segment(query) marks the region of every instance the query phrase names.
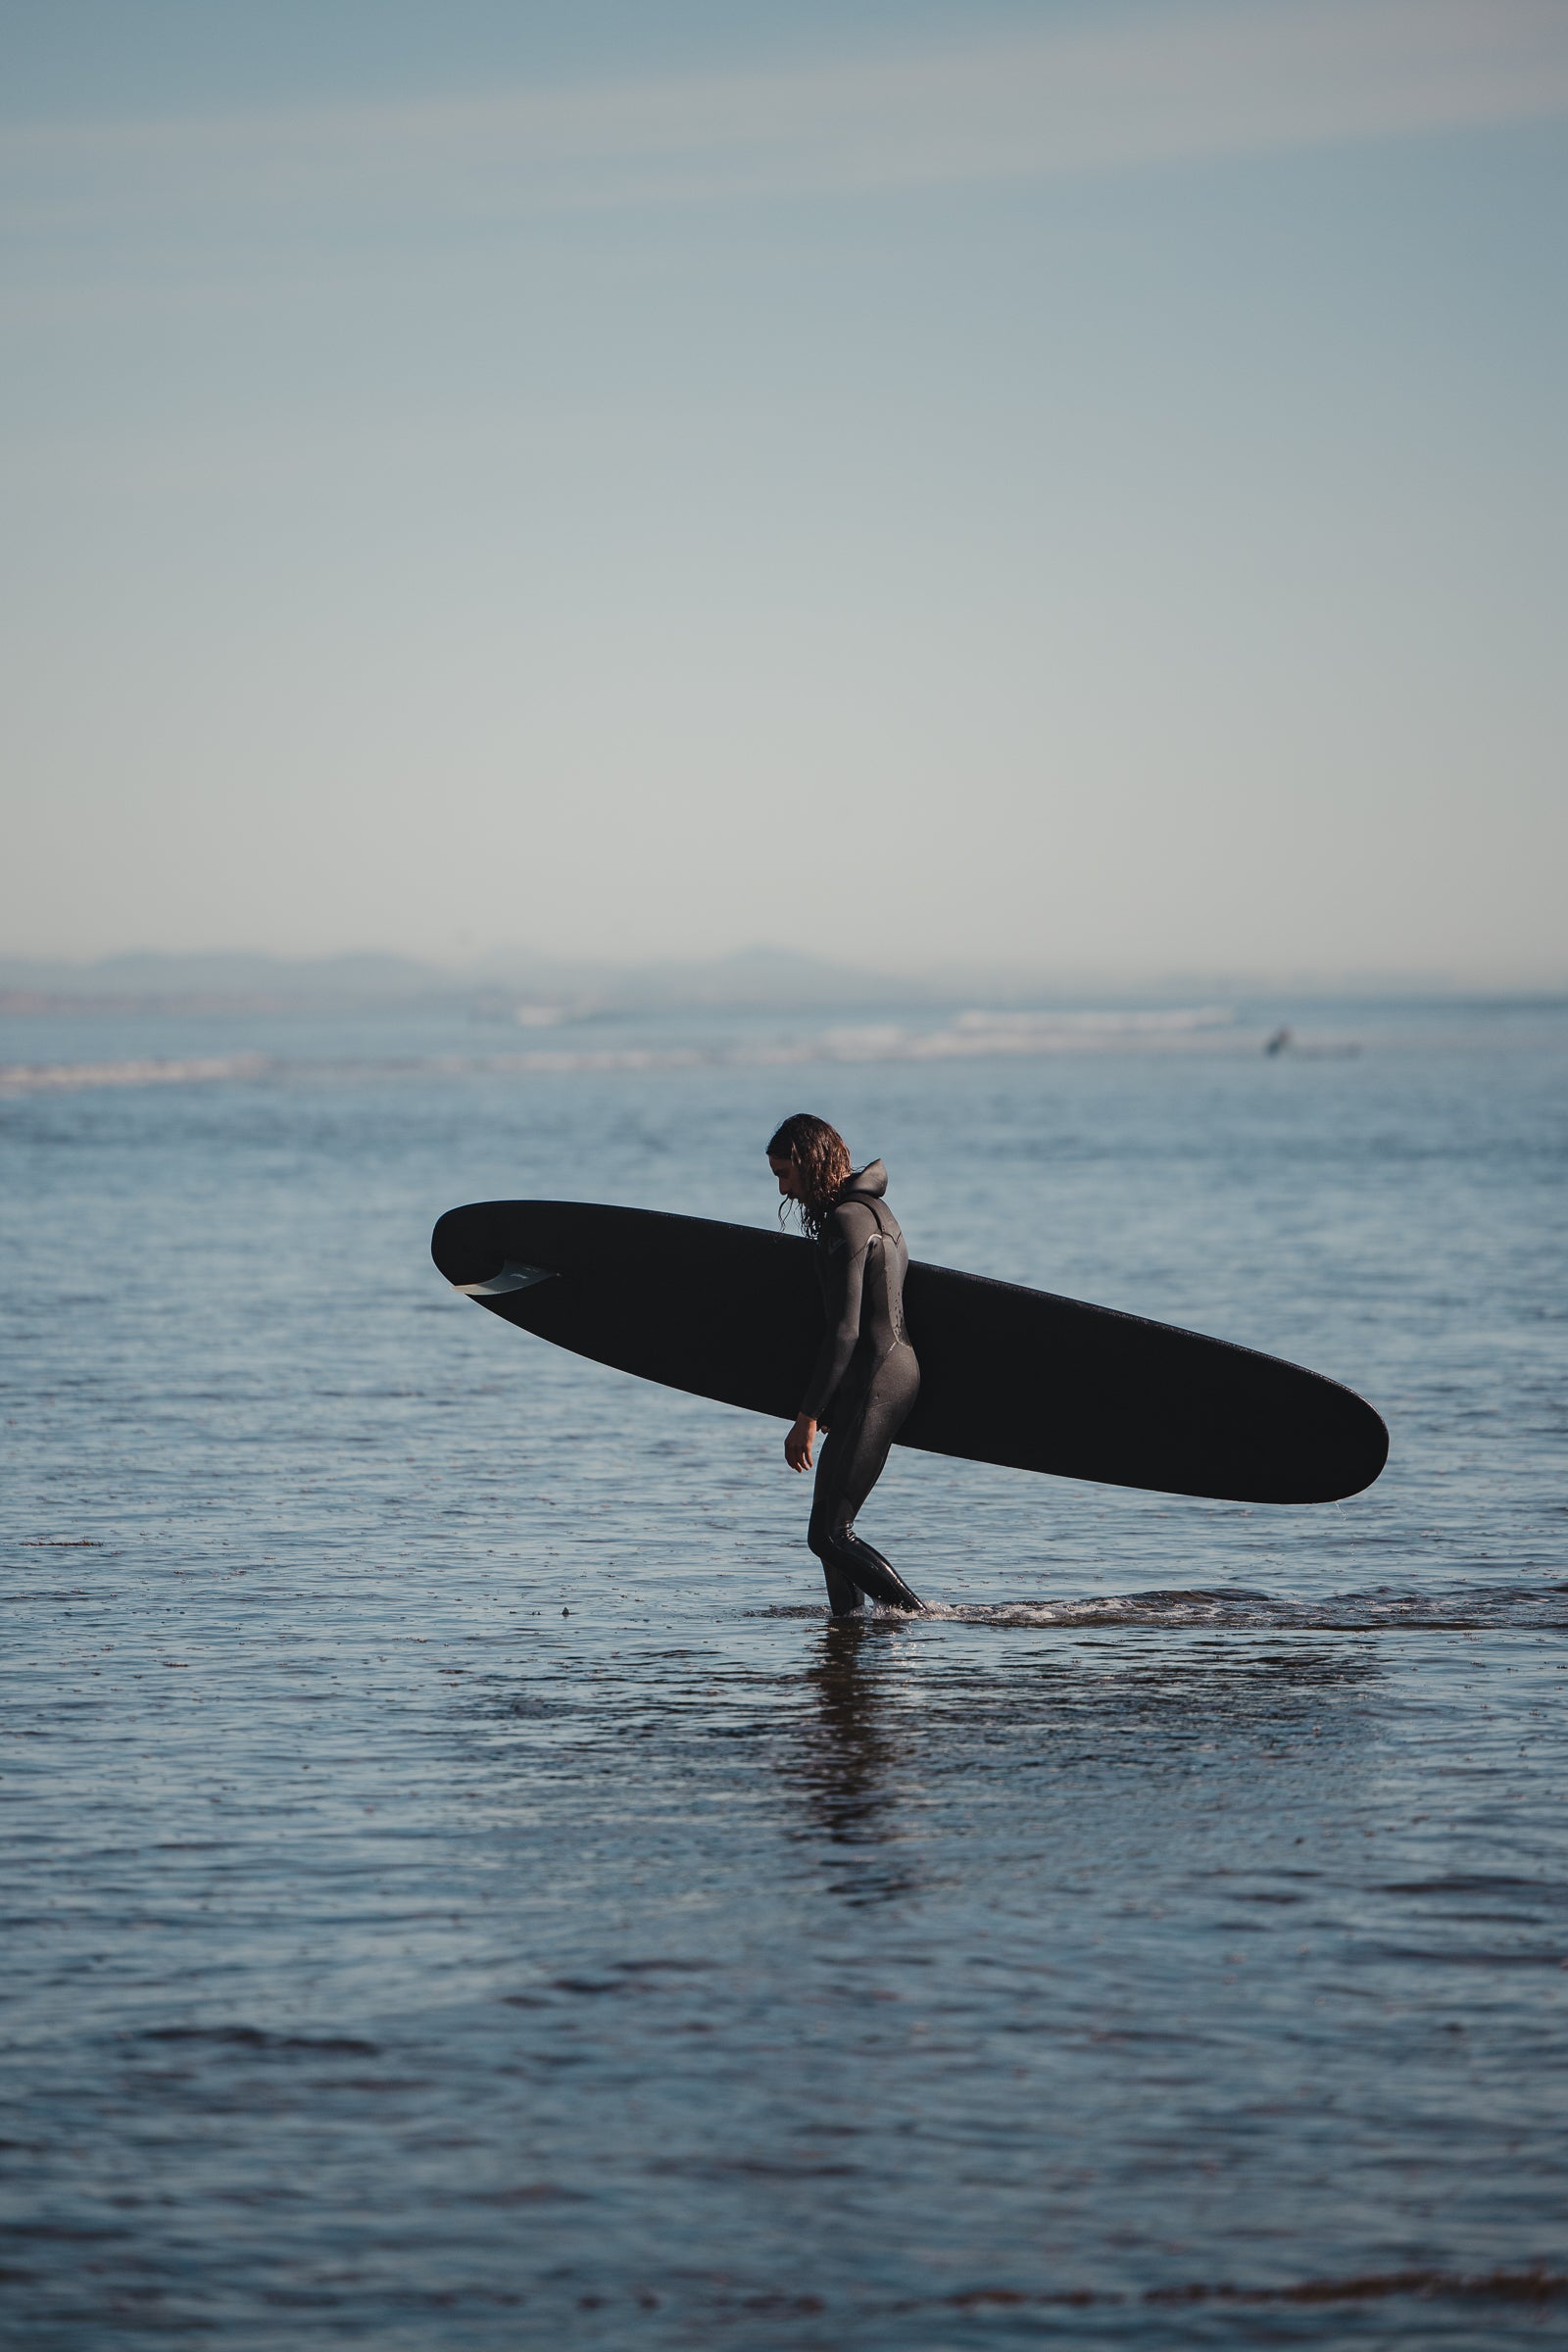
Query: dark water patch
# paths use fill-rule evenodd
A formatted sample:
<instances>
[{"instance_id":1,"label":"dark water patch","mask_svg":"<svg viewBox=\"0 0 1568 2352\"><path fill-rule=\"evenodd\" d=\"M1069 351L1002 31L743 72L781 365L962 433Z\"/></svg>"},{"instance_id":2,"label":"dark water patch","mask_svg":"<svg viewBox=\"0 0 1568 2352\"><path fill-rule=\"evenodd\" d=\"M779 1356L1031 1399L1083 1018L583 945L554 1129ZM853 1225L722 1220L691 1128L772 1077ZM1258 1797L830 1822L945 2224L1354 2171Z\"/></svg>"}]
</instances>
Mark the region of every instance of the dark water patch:
<instances>
[{"instance_id":1,"label":"dark water patch","mask_svg":"<svg viewBox=\"0 0 1568 2352\"><path fill-rule=\"evenodd\" d=\"M1341 2278L1310 2279L1278 2286L1193 2282L1149 2289L1140 2295L1105 2289L1081 2288L1035 2292L1004 2286L967 2288L941 2299L945 2308L966 2312L1071 2309L1137 2304L1154 2308L1199 2305L1333 2305L1405 2298L1428 2300L1495 2301L1543 2305L1568 2299L1568 2275L1542 2267L1513 2272L1497 2271L1471 2275L1425 2268ZM913 2301L893 2306L899 2312L914 2312L922 2307Z\"/></svg>"},{"instance_id":2,"label":"dark water patch","mask_svg":"<svg viewBox=\"0 0 1568 2352\"><path fill-rule=\"evenodd\" d=\"M1521 1879L1502 1875L1477 1873L1431 1880L1393 1881L1386 1884L1380 1890L1389 1894L1430 1897L1519 1894L1528 1896L1533 1903L1568 1904L1568 1882ZM1475 1917L1509 1916L1505 1914L1470 1914Z\"/></svg>"},{"instance_id":3,"label":"dark water patch","mask_svg":"<svg viewBox=\"0 0 1568 2352\"><path fill-rule=\"evenodd\" d=\"M707 1973L714 1965L710 1960L688 1957L630 1959L617 1964L621 1972L630 1976L659 1975L684 1976Z\"/></svg>"},{"instance_id":4,"label":"dark water patch","mask_svg":"<svg viewBox=\"0 0 1568 2352\"><path fill-rule=\"evenodd\" d=\"M145 2029L137 2038L154 2043L182 2043L234 2048L251 2052L336 2056L379 2056L378 2044L348 2036L308 2036L267 2032L247 2025L210 2027L178 2026Z\"/></svg>"},{"instance_id":5,"label":"dark water patch","mask_svg":"<svg viewBox=\"0 0 1568 2352\"><path fill-rule=\"evenodd\" d=\"M584 2192L569 2188L554 2181L541 2180L526 2182L514 2186L480 2192L474 2200L477 2204L496 2206L535 2206L545 2204L583 2204L591 2201Z\"/></svg>"},{"instance_id":6,"label":"dark water patch","mask_svg":"<svg viewBox=\"0 0 1568 2352\"><path fill-rule=\"evenodd\" d=\"M1150 2290L1144 2299L1151 2304L1185 2304L1198 2302L1321 2304L1383 2300L1394 2297L1513 2301L1535 2304L1559 2301L1568 2296L1568 2275L1541 2268L1469 2274L1421 2269L1345 2278L1307 2280L1277 2287L1198 2284Z\"/></svg>"},{"instance_id":7,"label":"dark water patch","mask_svg":"<svg viewBox=\"0 0 1568 2352\"><path fill-rule=\"evenodd\" d=\"M1544 1951L1520 1950L1503 1946L1457 1948L1452 1946L1405 1945L1387 1942L1367 1947L1361 1956L1370 1961L1495 1970L1546 1967L1560 1970L1568 1967L1568 1956L1560 1947Z\"/></svg>"}]
</instances>

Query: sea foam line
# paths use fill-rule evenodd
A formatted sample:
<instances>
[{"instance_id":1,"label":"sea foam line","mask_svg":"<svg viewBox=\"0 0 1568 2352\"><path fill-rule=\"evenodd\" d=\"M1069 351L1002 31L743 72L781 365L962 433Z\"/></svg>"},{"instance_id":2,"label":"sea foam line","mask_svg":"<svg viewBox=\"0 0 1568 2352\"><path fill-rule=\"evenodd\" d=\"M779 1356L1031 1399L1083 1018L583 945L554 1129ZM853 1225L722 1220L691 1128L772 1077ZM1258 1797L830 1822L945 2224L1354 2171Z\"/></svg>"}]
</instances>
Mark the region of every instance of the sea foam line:
<instances>
[{"instance_id":1,"label":"sea foam line","mask_svg":"<svg viewBox=\"0 0 1568 2352\"><path fill-rule=\"evenodd\" d=\"M174 1085L257 1077L275 1065L267 1054L243 1054L234 1055L181 1058L139 1058L114 1062L0 1065L0 1094L51 1092L121 1086Z\"/></svg>"},{"instance_id":2,"label":"sea foam line","mask_svg":"<svg viewBox=\"0 0 1568 2352\"><path fill-rule=\"evenodd\" d=\"M940 1028L923 1030L893 1022L839 1025L804 1040L722 1044L541 1047L509 1052L297 1065L314 1076L416 1078L429 1076L607 1074L798 1067L823 1063L874 1063L1112 1052L1209 1049L1254 1050L1252 1033L1236 1028L1230 1007L1210 1006L1150 1010L1021 1012L964 1011ZM270 1054L247 1053L202 1057L140 1057L115 1061L0 1065L0 1096L126 1087L242 1081L284 1072L291 1066Z\"/></svg>"}]
</instances>

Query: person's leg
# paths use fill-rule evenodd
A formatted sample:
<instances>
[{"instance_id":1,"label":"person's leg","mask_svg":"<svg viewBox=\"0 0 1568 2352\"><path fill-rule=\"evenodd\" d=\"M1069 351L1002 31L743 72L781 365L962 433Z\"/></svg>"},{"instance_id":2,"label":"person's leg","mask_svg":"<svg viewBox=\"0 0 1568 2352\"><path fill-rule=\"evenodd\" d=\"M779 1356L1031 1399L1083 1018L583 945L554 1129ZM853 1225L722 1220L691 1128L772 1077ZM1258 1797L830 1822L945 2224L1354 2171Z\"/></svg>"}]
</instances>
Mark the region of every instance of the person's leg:
<instances>
[{"instance_id":1,"label":"person's leg","mask_svg":"<svg viewBox=\"0 0 1568 2352\"><path fill-rule=\"evenodd\" d=\"M893 1442L917 1397L920 1374L911 1350L902 1347L882 1361L850 1423L830 1435L829 1445L840 1438L830 1474L820 1476L813 1509L813 1549L822 1562L833 1599L832 1568L845 1581L888 1606L914 1612L924 1605L884 1557L855 1532L854 1521L884 1468ZM823 1473L827 1473L827 1448L823 1450Z\"/></svg>"},{"instance_id":2,"label":"person's leg","mask_svg":"<svg viewBox=\"0 0 1568 2352\"><path fill-rule=\"evenodd\" d=\"M852 1579L871 1598L886 1606L909 1612L923 1611L925 1604L885 1558L858 1535L852 1525L835 1529L829 1541L829 1556L846 1579Z\"/></svg>"},{"instance_id":3,"label":"person's leg","mask_svg":"<svg viewBox=\"0 0 1568 2352\"><path fill-rule=\"evenodd\" d=\"M850 1614L859 1605L862 1593L836 1555L832 1533L840 1505L839 1465L852 1459L858 1416L853 1405L848 1419L837 1420L820 1445L807 1543L822 1567L830 1608L835 1617Z\"/></svg>"},{"instance_id":4,"label":"person's leg","mask_svg":"<svg viewBox=\"0 0 1568 2352\"><path fill-rule=\"evenodd\" d=\"M836 1618L848 1617L859 1607L864 1595L837 1561L831 1548L820 1557L831 1614Z\"/></svg>"}]
</instances>

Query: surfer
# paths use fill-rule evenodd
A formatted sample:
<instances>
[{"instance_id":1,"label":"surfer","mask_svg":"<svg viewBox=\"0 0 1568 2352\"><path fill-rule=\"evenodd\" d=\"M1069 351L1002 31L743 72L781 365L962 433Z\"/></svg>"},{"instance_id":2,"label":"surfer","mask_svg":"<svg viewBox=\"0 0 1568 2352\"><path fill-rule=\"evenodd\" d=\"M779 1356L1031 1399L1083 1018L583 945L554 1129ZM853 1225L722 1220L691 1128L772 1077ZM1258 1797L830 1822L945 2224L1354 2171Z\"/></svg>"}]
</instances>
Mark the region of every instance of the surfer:
<instances>
[{"instance_id":1,"label":"surfer","mask_svg":"<svg viewBox=\"0 0 1568 2352\"><path fill-rule=\"evenodd\" d=\"M894 1608L914 1612L924 1606L885 1558L855 1532L854 1521L884 1468L892 1443L919 1395L919 1366L903 1325L903 1285L909 1256L900 1229L885 1201L888 1174L880 1159L854 1173L842 1136L823 1119L802 1112L783 1121L766 1148L783 1203L796 1202L803 1227L815 1244L827 1324L824 1341L785 1446L786 1462L798 1473L811 1468L818 1434L823 1432L807 1541L822 1567L833 1615L850 1614L864 1594Z\"/></svg>"}]
</instances>

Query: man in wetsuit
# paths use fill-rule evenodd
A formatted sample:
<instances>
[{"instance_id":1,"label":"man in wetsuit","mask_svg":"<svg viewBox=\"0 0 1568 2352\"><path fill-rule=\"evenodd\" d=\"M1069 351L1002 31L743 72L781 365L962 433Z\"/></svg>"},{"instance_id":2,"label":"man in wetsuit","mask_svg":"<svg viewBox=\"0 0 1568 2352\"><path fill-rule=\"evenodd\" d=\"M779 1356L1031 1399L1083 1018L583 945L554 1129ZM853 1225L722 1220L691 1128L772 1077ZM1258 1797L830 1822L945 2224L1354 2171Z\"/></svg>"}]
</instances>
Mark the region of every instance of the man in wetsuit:
<instances>
[{"instance_id":1,"label":"man in wetsuit","mask_svg":"<svg viewBox=\"0 0 1568 2352\"><path fill-rule=\"evenodd\" d=\"M854 1520L881 1473L894 1439L916 1400L921 1374L904 1325L903 1288L909 1255L901 1231L885 1201L887 1171L880 1160L848 1177L814 1222L827 1328L822 1347L785 1446L786 1459L797 1472L810 1468L818 1430L825 1427L807 1541L822 1566L831 1608L836 1617L856 1609L862 1593L891 1607L911 1611L924 1606L887 1560L855 1533ZM769 1145L769 1160L785 1198L808 1202L795 1155L774 1152L787 1128Z\"/></svg>"}]
</instances>

